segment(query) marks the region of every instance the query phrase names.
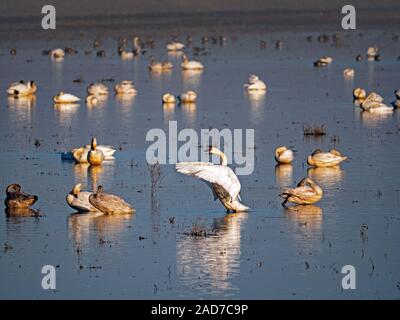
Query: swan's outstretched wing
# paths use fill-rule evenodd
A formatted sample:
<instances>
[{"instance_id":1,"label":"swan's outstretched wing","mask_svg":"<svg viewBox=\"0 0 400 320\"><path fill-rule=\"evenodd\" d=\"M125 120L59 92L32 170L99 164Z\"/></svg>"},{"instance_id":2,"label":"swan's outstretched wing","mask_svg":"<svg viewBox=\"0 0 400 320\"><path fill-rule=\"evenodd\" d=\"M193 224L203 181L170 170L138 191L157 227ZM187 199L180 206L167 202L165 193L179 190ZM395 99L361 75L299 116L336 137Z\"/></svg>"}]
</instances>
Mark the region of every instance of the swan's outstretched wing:
<instances>
[{"instance_id":1,"label":"swan's outstretched wing","mask_svg":"<svg viewBox=\"0 0 400 320\"><path fill-rule=\"evenodd\" d=\"M215 165L211 163L201 162L183 162L176 164L176 168L177 172L182 173L186 175L193 176L201 179L213 184L217 184L223 188L230 196L232 200L236 200L239 194L241 187L240 183L237 177L233 171L229 167L221 165Z\"/></svg>"}]
</instances>

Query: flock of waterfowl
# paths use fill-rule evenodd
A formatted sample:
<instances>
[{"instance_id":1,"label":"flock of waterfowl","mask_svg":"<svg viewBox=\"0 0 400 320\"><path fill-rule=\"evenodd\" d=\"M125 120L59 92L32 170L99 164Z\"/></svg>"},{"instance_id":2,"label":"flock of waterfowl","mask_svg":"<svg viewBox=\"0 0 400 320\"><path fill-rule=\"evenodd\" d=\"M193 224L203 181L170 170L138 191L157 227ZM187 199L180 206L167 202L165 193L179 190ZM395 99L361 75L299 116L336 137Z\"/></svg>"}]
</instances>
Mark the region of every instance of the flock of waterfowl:
<instances>
[{"instance_id":1,"label":"flock of waterfowl","mask_svg":"<svg viewBox=\"0 0 400 320\"><path fill-rule=\"evenodd\" d=\"M243 204L240 196L241 184L233 170L229 167L226 155L220 150L210 145L208 152L220 157L220 165L209 162L182 162L176 164L176 172L204 180L211 189L215 199L219 199L228 212L249 211L249 207ZM110 214L115 213L131 213L136 210L121 198L115 195L105 193L102 186L98 186L97 191L81 191L83 185L78 182L66 196L67 203L70 207L80 212L88 212L97 211ZM62 155L63 158L72 159L77 163L87 163L92 166L100 166L105 161L113 161L116 149L111 146L98 145L96 138L92 138L91 144L76 148ZM321 200L324 193L321 187L309 178L305 176L295 188L286 188L280 195L283 199L283 207L289 202L299 205L309 205ZM374 92L368 94L363 88L357 88L353 90L354 103L367 112L393 112L394 107L400 107L400 90L395 90L396 100L392 107L383 103L383 97ZM37 196L22 192L21 185L13 184L7 187L5 204L7 208L29 208L38 200ZM347 158L338 151L333 149L326 153L318 149L307 157L308 165L314 167L336 167ZM34 95L37 90L36 84L32 81L27 82L21 81L10 85L7 92L10 96L19 97ZM86 100L87 104L95 104L100 100L105 99L109 93L109 88L101 83L93 83L88 86ZM189 90L176 97L173 93L165 93L162 97L163 104L175 104L177 100L181 103L194 103L198 97L196 92ZM267 93L267 85L257 75L251 74L248 81L243 88L249 92ZM275 149L275 159L278 164L291 164L294 159L294 151L284 146ZM131 80L124 80L114 86L114 90L117 95L135 96L138 92ZM167 72L173 68L172 62L164 61L158 61L150 55L149 72ZM131 59L141 52L140 38L135 37L133 42L134 46L133 51L126 51L124 45L119 46L118 51L122 59ZM70 93L60 92L52 98L55 104L72 104L78 102L80 98ZM186 55L182 54L181 70L203 70L204 66L201 62L188 59ZM166 44L167 51L182 51L186 46L182 43L174 41ZM325 56L314 62L315 67L325 67L333 62L333 58ZM379 60L378 48L372 47L367 49L367 56L369 60ZM61 48L50 51L51 58L56 60L64 59L65 53ZM348 68L343 71L344 77L354 77L354 69ZM278 49L283 45L277 43Z\"/></svg>"}]
</instances>

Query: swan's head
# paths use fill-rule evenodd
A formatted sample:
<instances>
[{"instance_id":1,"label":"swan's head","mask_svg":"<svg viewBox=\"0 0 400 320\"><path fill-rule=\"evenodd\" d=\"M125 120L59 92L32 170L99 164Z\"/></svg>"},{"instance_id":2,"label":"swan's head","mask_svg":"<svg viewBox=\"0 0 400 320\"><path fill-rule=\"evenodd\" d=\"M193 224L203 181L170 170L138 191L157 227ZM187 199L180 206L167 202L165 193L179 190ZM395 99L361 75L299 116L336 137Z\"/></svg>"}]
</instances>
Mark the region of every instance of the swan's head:
<instances>
[{"instance_id":1,"label":"swan's head","mask_svg":"<svg viewBox=\"0 0 400 320\"><path fill-rule=\"evenodd\" d=\"M6 191L7 195L9 193L17 192L20 192L21 190L21 186L18 184L12 184L8 186L7 186Z\"/></svg>"},{"instance_id":2,"label":"swan's head","mask_svg":"<svg viewBox=\"0 0 400 320\"><path fill-rule=\"evenodd\" d=\"M71 192L73 194L71 195L78 196L81 190L82 186L82 185L83 184L80 183L76 184L73 188Z\"/></svg>"},{"instance_id":3,"label":"swan's head","mask_svg":"<svg viewBox=\"0 0 400 320\"><path fill-rule=\"evenodd\" d=\"M217 155L221 154L221 151L217 148L211 145L210 145L208 149L209 154L219 154Z\"/></svg>"},{"instance_id":4,"label":"swan's head","mask_svg":"<svg viewBox=\"0 0 400 320\"><path fill-rule=\"evenodd\" d=\"M91 141L91 149L94 150L96 149L97 145L97 140L94 136Z\"/></svg>"},{"instance_id":5,"label":"swan's head","mask_svg":"<svg viewBox=\"0 0 400 320\"><path fill-rule=\"evenodd\" d=\"M188 60L187 56L185 55L187 54L182 54L182 60L185 62L189 61Z\"/></svg>"},{"instance_id":6,"label":"swan's head","mask_svg":"<svg viewBox=\"0 0 400 320\"><path fill-rule=\"evenodd\" d=\"M400 100L400 89L398 89L394 91L394 93L398 100L399 98Z\"/></svg>"},{"instance_id":7,"label":"swan's head","mask_svg":"<svg viewBox=\"0 0 400 320\"><path fill-rule=\"evenodd\" d=\"M97 192L95 193L99 194L103 193L104 190L102 186L100 184L97 189Z\"/></svg>"}]
</instances>

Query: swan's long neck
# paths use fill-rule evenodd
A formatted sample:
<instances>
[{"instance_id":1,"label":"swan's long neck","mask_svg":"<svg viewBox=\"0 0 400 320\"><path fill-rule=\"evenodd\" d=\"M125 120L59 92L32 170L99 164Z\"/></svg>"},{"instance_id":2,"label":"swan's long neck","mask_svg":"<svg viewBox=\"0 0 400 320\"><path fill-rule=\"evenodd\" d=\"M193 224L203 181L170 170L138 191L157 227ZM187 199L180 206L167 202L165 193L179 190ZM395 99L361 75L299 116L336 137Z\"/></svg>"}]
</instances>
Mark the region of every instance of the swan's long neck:
<instances>
[{"instance_id":1,"label":"swan's long neck","mask_svg":"<svg viewBox=\"0 0 400 320\"><path fill-rule=\"evenodd\" d=\"M221 165L226 166L228 165L228 161L226 155L221 151L217 149L215 150L213 151L215 152L211 152L219 156L221 160Z\"/></svg>"}]
</instances>

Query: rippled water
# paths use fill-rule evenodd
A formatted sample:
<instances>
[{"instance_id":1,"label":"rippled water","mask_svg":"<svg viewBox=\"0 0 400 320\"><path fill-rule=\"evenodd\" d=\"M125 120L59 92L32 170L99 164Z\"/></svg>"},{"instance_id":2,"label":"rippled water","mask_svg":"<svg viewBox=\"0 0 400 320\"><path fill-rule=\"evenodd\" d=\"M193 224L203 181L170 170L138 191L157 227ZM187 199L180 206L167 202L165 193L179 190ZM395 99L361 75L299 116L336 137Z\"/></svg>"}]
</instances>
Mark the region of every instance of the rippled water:
<instances>
[{"instance_id":1,"label":"rippled water","mask_svg":"<svg viewBox=\"0 0 400 320\"><path fill-rule=\"evenodd\" d=\"M102 58L83 52L90 49L93 39L84 37L65 41L23 40L5 41L0 44L0 128L0 180L2 188L13 182L22 183L24 190L40 196L35 208L40 210L40 217L0 214L0 297L7 298L281 298L400 298L399 214L400 190L398 177L400 118L398 111L391 115L381 116L362 113L352 102L352 89L357 85L381 93L389 104L394 98L393 92L400 84L400 42L391 40L394 32L369 30L361 36L358 32L342 32L341 46L317 43L315 32L257 32L226 34L227 41L221 45L210 40L206 47L207 55L195 57L206 65L203 73L186 73L179 70L180 57L165 54L164 43L167 39L154 36L156 47L151 53L174 63L173 71L163 75L149 73L147 66L149 53L132 61L121 61L116 54L117 39L105 38L101 44L107 55ZM243 202L253 209L250 213L227 215L219 202L213 202L211 193L204 183L175 173L173 165L161 165L162 183L152 198L150 176L145 157L147 131L153 128L168 129L169 120L176 120L179 128L226 128L255 129L255 169L252 175L241 177ZM76 182L83 182L89 190L101 183L107 191L120 195L135 206L137 214L107 216L75 214L66 204L65 196ZM61 90L75 94L84 99L87 85L91 82L111 78L117 80L132 79L140 92L133 100L121 100L111 94L105 102L96 107L89 107L83 102L72 108L54 108L51 97ZM102 143L119 147L115 162L94 168L61 160L60 152L88 143L93 135ZM323 187L325 194L322 201L312 206L283 209L278 195L281 188L295 184L307 174ZM307 169L306 158L315 148L327 149L334 147L350 158L339 168ZM35 80L39 88L35 99L7 99L5 91L9 83L20 79ZM162 108L160 95L168 91L177 94L192 88L199 94L197 105ZM256 73L267 82L269 89L265 97L246 95L242 87L250 73ZM57 291L51 292L41 289L41 267L46 264L57 266ZM296 150L293 166L276 166L273 155L277 145L288 145ZM53 62L40 51L58 46L70 46L79 49L78 55L68 55L63 62ZM342 265L353 264L357 271L357 290L341 290ZM381 62L355 61L354 57L372 45L379 45L382 55ZM304 138L303 124L325 125L328 135L321 138ZM334 63L326 68L314 68L312 62L324 54L334 57ZM188 236L194 224L209 231L209 237ZM344 80L342 70L352 66L356 73L354 80ZM280 51L273 47L277 39L283 39L284 47ZM267 49L260 49L260 39L269 40ZM194 45L201 46L200 35L193 35ZM10 56L7 52L13 47L17 48L17 56ZM359 232L364 224L369 227L365 235ZM312 42L305 41L308 34L314 35ZM111 88L116 82L104 82ZM80 77L84 83L72 82ZM41 146L33 145L38 138Z\"/></svg>"}]
</instances>

